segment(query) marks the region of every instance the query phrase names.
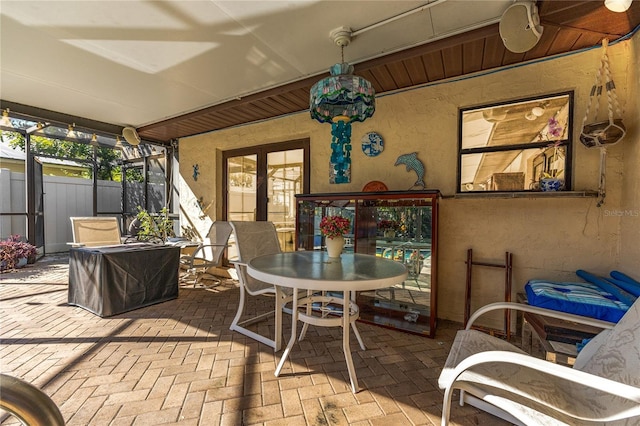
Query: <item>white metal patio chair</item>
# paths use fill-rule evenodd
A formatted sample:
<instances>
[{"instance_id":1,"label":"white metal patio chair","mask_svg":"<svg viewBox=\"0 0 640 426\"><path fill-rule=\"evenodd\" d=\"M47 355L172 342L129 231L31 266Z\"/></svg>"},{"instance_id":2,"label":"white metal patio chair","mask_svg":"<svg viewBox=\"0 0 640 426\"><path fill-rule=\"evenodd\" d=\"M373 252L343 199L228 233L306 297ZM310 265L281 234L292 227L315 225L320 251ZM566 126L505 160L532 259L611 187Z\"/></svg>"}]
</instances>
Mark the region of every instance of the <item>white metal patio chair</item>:
<instances>
[{"instance_id":1,"label":"white metal patio chair","mask_svg":"<svg viewBox=\"0 0 640 426\"><path fill-rule=\"evenodd\" d=\"M439 387L444 390L442 425L449 424L452 394L455 389L460 389L460 404L468 403L517 425L587 425L640 424L640 302L636 301L617 324L522 304L502 302L485 306L472 315L465 330L458 331L443 370L439 378ZM507 342L479 331L470 329L473 323L480 315L498 309L512 309L539 314L603 328L578 354L573 368L552 363L529 355Z\"/></svg>"},{"instance_id":2,"label":"white metal patio chair","mask_svg":"<svg viewBox=\"0 0 640 426\"><path fill-rule=\"evenodd\" d=\"M285 292L280 288L251 277L247 272L247 265L250 260L260 255L281 253L281 248L275 226L270 222L260 221L256 222L242 221L230 221L235 237L236 247L239 259L231 262L236 266L240 289L240 297L238 310L229 329L245 335L271 347L276 351L280 350L282 341L282 314L285 304L291 300L291 291ZM257 296L260 295L268 295L275 296L275 307L273 311L266 312L246 319L245 306L248 296ZM272 339L246 327L246 326L266 319L273 315L275 316L275 335Z\"/></svg>"},{"instance_id":3,"label":"white metal patio chair","mask_svg":"<svg viewBox=\"0 0 640 426\"><path fill-rule=\"evenodd\" d=\"M191 253L181 255L180 262L182 267L186 268L186 273L180 277L180 282L189 282L192 278L194 289L197 284L201 283L203 278L207 276L215 281L220 282L220 280L207 271L211 268L222 266L224 252L228 245L228 241L232 232L232 228L228 221L214 221L211 226L206 237L195 248Z\"/></svg>"}]
</instances>

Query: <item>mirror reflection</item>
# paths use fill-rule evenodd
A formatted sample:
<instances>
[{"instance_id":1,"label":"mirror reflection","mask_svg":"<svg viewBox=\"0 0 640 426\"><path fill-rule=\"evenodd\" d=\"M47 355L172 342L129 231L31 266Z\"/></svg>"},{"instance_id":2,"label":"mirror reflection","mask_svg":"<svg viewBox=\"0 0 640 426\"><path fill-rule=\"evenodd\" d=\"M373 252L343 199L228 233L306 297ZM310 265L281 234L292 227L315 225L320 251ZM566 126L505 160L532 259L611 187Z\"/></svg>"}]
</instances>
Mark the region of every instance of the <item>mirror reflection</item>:
<instances>
[{"instance_id":1,"label":"mirror reflection","mask_svg":"<svg viewBox=\"0 0 640 426\"><path fill-rule=\"evenodd\" d=\"M540 180L546 178L559 179L567 190L570 185L570 174L567 168L570 164L572 117L572 93L563 93L540 98L530 99L495 105L464 109L460 110L461 127L459 181L459 192L486 191L515 191L538 190Z\"/></svg>"}]
</instances>

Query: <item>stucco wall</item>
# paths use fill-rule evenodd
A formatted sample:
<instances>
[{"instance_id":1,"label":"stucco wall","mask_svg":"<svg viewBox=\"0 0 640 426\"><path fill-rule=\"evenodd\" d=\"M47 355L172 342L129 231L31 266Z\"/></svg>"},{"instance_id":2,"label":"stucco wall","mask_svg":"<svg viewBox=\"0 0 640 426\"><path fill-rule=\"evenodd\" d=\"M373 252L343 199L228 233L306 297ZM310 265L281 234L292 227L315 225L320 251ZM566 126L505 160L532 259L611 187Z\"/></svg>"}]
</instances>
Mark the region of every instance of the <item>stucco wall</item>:
<instances>
[{"instance_id":1,"label":"stucco wall","mask_svg":"<svg viewBox=\"0 0 640 426\"><path fill-rule=\"evenodd\" d=\"M620 241L621 253L619 264L620 270L640 271L640 265L640 124L640 105L638 101L640 97L640 35L636 34L634 42L629 49L629 59L628 64L629 74L627 78L628 82L629 101L626 106L626 116L630 118L628 128L629 134L619 145L624 144L624 178L621 204L618 212L621 216L621 237Z\"/></svg>"},{"instance_id":2,"label":"stucco wall","mask_svg":"<svg viewBox=\"0 0 640 426\"><path fill-rule=\"evenodd\" d=\"M392 190L407 190L416 181L416 175L401 166L394 166L395 159L402 154L415 151L426 166L426 187L440 190L443 195L440 213L438 275L438 317L461 321L463 312L466 250L473 247L476 258L502 261L506 250L514 254L514 293L521 291L527 280L533 278L575 280L575 270L581 268L601 274L617 267L639 278L637 237L640 232L640 218L623 218L610 212L632 208L639 209L637 164L640 156L638 145L638 47L640 35L636 34L633 41L625 41L609 47L609 56L625 123L631 130L626 140L608 149L606 205L596 208L596 198L532 198L518 199L484 198L455 198L458 148L458 108L570 90L575 90L574 121L574 190L598 190L599 151L583 147L577 139L601 55L599 49L486 74L379 97L375 116L363 123L353 123L352 180L351 184L331 185L328 181L330 126L312 121L306 112L268 121L184 139L180 141L180 169L183 180L186 197L203 197L205 203L221 198L221 151L236 148L308 137L311 141L311 192L359 191L370 180L381 180ZM474 307L501 298L504 280L501 271L478 271L474 273ZM360 149L360 139L368 131L376 131L385 138L384 153L372 158L365 156ZM200 176L196 182L191 176L192 164L200 165ZM207 213L213 218L220 213L220 201Z\"/></svg>"}]
</instances>

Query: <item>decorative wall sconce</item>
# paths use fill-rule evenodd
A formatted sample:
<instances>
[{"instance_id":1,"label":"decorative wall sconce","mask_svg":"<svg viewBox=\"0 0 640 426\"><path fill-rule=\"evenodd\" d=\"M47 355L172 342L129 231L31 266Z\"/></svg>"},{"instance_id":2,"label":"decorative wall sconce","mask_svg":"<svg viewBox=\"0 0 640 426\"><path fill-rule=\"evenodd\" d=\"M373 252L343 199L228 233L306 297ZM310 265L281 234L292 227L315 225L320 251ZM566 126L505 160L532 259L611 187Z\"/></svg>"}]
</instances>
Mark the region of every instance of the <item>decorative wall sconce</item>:
<instances>
[{"instance_id":1,"label":"decorative wall sconce","mask_svg":"<svg viewBox=\"0 0 640 426\"><path fill-rule=\"evenodd\" d=\"M203 198L201 195L196 201L197 204L201 211L201 212L198 216L200 220L204 220L208 211L211 207L213 204L214 200L212 200L206 205L205 206Z\"/></svg>"}]
</instances>

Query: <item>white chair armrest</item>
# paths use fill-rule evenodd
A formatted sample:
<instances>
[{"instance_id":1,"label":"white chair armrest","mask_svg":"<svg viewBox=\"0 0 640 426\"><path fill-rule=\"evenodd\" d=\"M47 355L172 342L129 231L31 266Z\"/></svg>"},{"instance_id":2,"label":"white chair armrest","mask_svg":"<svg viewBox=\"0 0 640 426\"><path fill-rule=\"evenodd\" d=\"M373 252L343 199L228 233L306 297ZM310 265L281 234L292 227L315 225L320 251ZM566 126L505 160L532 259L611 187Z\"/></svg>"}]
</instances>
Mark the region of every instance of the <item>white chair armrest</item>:
<instances>
[{"instance_id":1,"label":"white chair armrest","mask_svg":"<svg viewBox=\"0 0 640 426\"><path fill-rule=\"evenodd\" d=\"M207 244L199 243L197 247L193 252L193 253L185 257L188 261L189 268L193 268L194 264L196 260L202 261L207 263L210 262L204 255L198 256L199 253L204 252L205 249L209 247L227 247L227 244Z\"/></svg>"},{"instance_id":2,"label":"white chair armrest","mask_svg":"<svg viewBox=\"0 0 640 426\"><path fill-rule=\"evenodd\" d=\"M491 311L505 309L521 311L560 319L605 329L610 329L614 327L616 323L605 321L583 316L533 306L521 303L509 302L496 302L484 306L475 311L470 317L466 326L467 330L471 328L474 322L482 315Z\"/></svg>"}]
</instances>

